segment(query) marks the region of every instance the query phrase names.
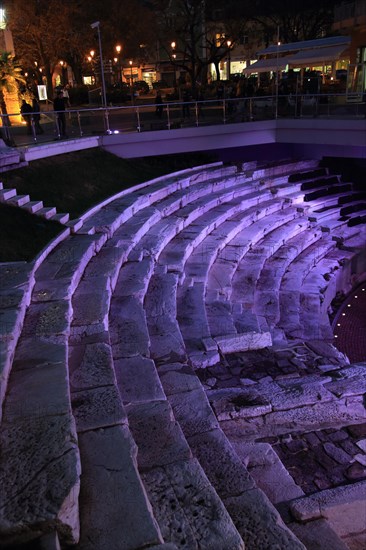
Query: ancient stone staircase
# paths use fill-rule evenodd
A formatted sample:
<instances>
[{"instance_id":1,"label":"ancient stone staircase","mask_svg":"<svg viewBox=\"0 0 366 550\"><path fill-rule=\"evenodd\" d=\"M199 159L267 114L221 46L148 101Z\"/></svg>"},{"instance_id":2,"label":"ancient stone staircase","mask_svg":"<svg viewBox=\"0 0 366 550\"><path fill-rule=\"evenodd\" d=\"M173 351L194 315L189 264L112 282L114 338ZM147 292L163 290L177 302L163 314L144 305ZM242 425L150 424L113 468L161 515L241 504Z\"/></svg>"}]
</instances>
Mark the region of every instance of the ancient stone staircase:
<instances>
[{"instance_id":1,"label":"ancient stone staircase","mask_svg":"<svg viewBox=\"0 0 366 550\"><path fill-rule=\"evenodd\" d=\"M56 207L46 207L43 205L43 201L35 201L31 200L29 195L18 195L15 188L4 189L2 181L0 184L0 202L6 205L19 207L31 213L49 220L56 221L63 225L70 228L73 232L77 230L83 225L80 219L70 220L70 216L69 213L57 213Z\"/></svg>"},{"instance_id":2,"label":"ancient stone staircase","mask_svg":"<svg viewBox=\"0 0 366 550\"><path fill-rule=\"evenodd\" d=\"M365 422L363 365L352 371L347 360L333 348L327 309L339 283L348 284L355 269L362 269L366 236L364 226L350 227L347 219L340 220L340 205L320 220L314 214L320 202L305 201L307 190L325 186L328 172L313 161L294 161L265 167L250 163L235 166L209 165L157 179L122 193L84 217L82 227L55 247L36 269L20 264L0 266L4 296L11 297L0 312L10 328L1 339L13 344L2 348L1 396L2 404L0 479L2 490L0 498L0 547L40 540L54 548L60 539L62 547L126 549L158 548L217 549L313 549L296 538L307 541L311 526L296 530L296 514L285 525L274 504L303 497L303 492L293 484L272 503L246 468L249 450L242 445L255 434L283 433L297 423L309 429L344 422ZM273 349L282 361L293 342L321 341L323 355L334 369L309 369L301 379L260 379L255 389L244 386L215 388L203 373L223 369L227 355ZM323 519L319 519L335 550L347 548ZM355 381L350 395L340 391L346 373ZM315 351L306 364L314 363Z\"/></svg>"}]
</instances>

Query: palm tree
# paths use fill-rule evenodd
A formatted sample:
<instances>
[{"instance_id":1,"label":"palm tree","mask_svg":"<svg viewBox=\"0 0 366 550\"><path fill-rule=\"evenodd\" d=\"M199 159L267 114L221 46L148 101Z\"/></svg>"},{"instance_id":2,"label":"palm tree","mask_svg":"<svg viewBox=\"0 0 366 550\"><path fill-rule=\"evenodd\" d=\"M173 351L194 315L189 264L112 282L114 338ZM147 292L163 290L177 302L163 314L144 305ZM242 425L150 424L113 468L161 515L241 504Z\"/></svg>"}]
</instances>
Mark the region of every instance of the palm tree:
<instances>
[{"instance_id":1,"label":"palm tree","mask_svg":"<svg viewBox=\"0 0 366 550\"><path fill-rule=\"evenodd\" d=\"M15 56L9 52L0 52L0 110L2 115L14 114L19 113L19 84L25 84L26 80L21 73L22 69L21 68L14 59ZM3 126L10 125L11 122L21 122L21 116L17 114L18 115L7 117L9 116L1 117Z\"/></svg>"}]
</instances>

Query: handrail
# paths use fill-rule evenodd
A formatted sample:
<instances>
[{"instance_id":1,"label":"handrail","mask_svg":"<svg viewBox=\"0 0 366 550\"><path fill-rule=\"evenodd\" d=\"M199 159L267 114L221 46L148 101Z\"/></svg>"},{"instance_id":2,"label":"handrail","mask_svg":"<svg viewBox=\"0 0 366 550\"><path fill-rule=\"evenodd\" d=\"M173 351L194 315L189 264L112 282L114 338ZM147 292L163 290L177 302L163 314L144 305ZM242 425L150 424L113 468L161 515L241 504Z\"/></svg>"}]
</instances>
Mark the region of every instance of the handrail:
<instances>
[{"instance_id":1,"label":"handrail","mask_svg":"<svg viewBox=\"0 0 366 550\"><path fill-rule=\"evenodd\" d=\"M1 114L1 134L6 144L14 147L35 145L49 141L71 137L81 137L89 135L162 130L171 130L184 127L196 127L204 125L222 124L279 118L310 118L315 117L338 118L358 118L366 116L366 105L361 101L349 101L346 94L331 93L333 94L300 94L242 97L201 100L193 100L186 102L175 100L162 102L163 110L158 110L155 102L136 102L132 105L119 105L104 107L80 107L76 109L68 109L64 112L50 111L42 111L31 115L30 124L19 123L20 113ZM35 114L41 116L41 129L37 123ZM62 135L61 131L65 122L67 135ZM64 123L59 119L64 116Z\"/></svg>"}]
</instances>

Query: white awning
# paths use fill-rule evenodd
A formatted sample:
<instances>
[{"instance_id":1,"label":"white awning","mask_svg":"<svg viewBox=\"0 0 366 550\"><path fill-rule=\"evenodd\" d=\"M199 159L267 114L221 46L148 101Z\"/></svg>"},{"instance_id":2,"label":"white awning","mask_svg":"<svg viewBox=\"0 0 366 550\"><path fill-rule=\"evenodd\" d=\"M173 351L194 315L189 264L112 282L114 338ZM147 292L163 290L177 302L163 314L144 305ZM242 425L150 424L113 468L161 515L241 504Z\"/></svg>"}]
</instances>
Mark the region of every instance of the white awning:
<instances>
[{"instance_id":1,"label":"white awning","mask_svg":"<svg viewBox=\"0 0 366 550\"><path fill-rule=\"evenodd\" d=\"M349 46L345 44L338 45L324 48L317 48L309 50L303 50L293 55L287 56L287 63L293 67L306 66L312 66L323 65L331 62L340 59L341 55Z\"/></svg>"},{"instance_id":2,"label":"white awning","mask_svg":"<svg viewBox=\"0 0 366 550\"><path fill-rule=\"evenodd\" d=\"M288 60L289 56L282 57L276 58L264 59L259 60L243 70L244 74L248 74L264 72L277 71L284 70L288 64Z\"/></svg>"}]
</instances>

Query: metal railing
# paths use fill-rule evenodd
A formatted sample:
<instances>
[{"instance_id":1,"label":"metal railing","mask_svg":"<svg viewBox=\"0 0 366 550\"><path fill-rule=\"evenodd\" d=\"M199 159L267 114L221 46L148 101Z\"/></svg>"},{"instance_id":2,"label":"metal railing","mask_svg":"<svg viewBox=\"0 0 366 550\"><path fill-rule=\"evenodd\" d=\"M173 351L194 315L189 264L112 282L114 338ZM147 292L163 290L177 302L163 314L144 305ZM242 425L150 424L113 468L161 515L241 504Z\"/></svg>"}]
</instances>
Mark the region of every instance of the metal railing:
<instances>
[{"instance_id":1,"label":"metal railing","mask_svg":"<svg viewBox=\"0 0 366 550\"><path fill-rule=\"evenodd\" d=\"M12 122L16 116L19 120L19 112L1 116L1 136L6 144L14 147L35 145L56 140L106 134L168 130L187 127L192 127L274 119L275 118L312 118L316 117L346 119L366 117L366 105L361 101L349 102L345 94L286 95L230 98L183 102L179 101L164 102L161 109L154 103L137 103L133 105L111 106L107 108L93 107L66 110L64 114L66 132L62 135L63 125L60 120L60 113L52 111L41 111L38 125L36 113L32 115L30 127L25 124Z\"/></svg>"}]
</instances>

